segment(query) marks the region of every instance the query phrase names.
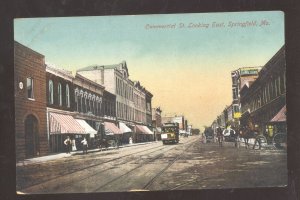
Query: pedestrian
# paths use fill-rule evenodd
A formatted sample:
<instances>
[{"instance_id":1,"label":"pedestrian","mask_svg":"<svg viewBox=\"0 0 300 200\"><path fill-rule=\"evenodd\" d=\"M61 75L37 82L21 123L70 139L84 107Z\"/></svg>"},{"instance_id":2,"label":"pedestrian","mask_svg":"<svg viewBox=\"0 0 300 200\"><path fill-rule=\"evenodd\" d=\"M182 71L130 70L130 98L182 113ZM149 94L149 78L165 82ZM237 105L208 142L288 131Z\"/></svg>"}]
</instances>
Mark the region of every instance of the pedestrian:
<instances>
[{"instance_id":1,"label":"pedestrian","mask_svg":"<svg viewBox=\"0 0 300 200\"><path fill-rule=\"evenodd\" d=\"M129 144L132 144L132 137L129 137Z\"/></svg>"},{"instance_id":2,"label":"pedestrian","mask_svg":"<svg viewBox=\"0 0 300 200\"><path fill-rule=\"evenodd\" d=\"M76 145L76 141L73 137L72 142L72 151L76 151L77 150Z\"/></svg>"},{"instance_id":3,"label":"pedestrian","mask_svg":"<svg viewBox=\"0 0 300 200\"><path fill-rule=\"evenodd\" d=\"M66 147L66 151L68 155L69 154L71 150L71 141L69 136L67 136L66 141L65 139L64 143Z\"/></svg>"},{"instance_id":4,"label":"pedestrian","mask_svg":"<svg viewBox=\"0 0 300 200\"><path fill-rule=\"evenodd\" d=\"M220 147L224 146L223 145L222 143L223 141L223 135L222 130L219 126L217 129L217 135L219 146Z\"/></svg>"},{"instance_id":5,"label":"pedestrian","mask_svg":"<svg viewBox=\"0 0 300 200\"><path fill-rule=\"evenodd\" d=\"M204 143L208 142L206 140L206 136L203 132L202 134L202 143L206 144Z\"/></svg>"},{"instance_id":6,"label":"pedestrian","mask_svg":"<svg viewBox=\"0 0 300 200\"><path fill-rule=\"evenodd\" d=\"M85 136L81 142L83 146L83 154L87 154L87 152L88 144L86 139Z\"/></svg>"}]
</instances>

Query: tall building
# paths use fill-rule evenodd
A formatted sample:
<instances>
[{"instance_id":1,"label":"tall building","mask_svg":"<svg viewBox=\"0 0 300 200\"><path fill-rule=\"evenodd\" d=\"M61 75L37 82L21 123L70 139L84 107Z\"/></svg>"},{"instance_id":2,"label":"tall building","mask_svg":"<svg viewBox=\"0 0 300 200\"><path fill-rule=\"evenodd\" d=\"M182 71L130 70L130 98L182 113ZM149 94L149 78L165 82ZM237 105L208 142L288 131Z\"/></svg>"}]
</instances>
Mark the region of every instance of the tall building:
<instances>
[{"instance_id":1,"label":"tall building","mask_svg":"<svg viewBox=\"0 0 300 200\"><path fill-rule=\"evenodd\" d=\"M241 88L245 85L248 85L252 83L258 78L258 74L261 68L262 67L243 67L238 69L231 72L232 84L232 99L233 97L232 105L232 109L233 125L235 126L239 126L239 119L241 116L241 109L240 96L240 92Z\"/></svg>"},{"instance_id":2,"label":"tall building","mask_svg":"<svg viewBox=\"0 0 300 200\"><path fill-rule=\"evenodd\" d=\"M121 62L121 63L113 65L100 65L90 66L77 70L77 73L95 82L104 86L107 91L116 96L116 102L115 104L117 121L121 124L122 122L122 127L126 126L134 132L133 139L134 142L142 141L146 141L153 140L153 132L150 130L152 122L151 103L153 95L142 86L139 81L134 81L130 80L127 65L125 61Z\"/></svg>"},{"instance_id":3,"label":"tall building","mask_svg":"<svg viewBox=\"0 0 300 200\"><path fill-rule=\"evenodd\" d=\"M86 67L81 69L77 70L77 73L95 82L104 85L105 89L116 96L116 115L119 120L128 124L132 125L136 122L146 124L146 92L145 88L141 85L139 81L133 81L129 79L129 74L126 62L124 61L118 64L112 65L98 65ZM151 96L150 101L151 101Z\"/></svg>"}]
</instances>

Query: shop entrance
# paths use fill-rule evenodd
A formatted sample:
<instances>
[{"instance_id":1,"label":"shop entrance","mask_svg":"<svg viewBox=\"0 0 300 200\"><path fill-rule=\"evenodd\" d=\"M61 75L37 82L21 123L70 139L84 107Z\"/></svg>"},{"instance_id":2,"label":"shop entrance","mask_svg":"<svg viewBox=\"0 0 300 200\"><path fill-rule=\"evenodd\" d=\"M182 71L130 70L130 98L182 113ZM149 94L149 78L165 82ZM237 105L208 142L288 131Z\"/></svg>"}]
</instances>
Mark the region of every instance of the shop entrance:
<instances>
[{"instance_id":1,"label":"shop entrance","mask_svg":"<svg viewBox=\"0 0 300 200\"><path fill-rule=\"evenodd\" d=\"M28 115L26 118L25 123L25 148L26 158L29 158L37 156L39 151L38 150L39 145L38 130L38 121L36 117L32 115Z\"/></svg>"}]
</instances>

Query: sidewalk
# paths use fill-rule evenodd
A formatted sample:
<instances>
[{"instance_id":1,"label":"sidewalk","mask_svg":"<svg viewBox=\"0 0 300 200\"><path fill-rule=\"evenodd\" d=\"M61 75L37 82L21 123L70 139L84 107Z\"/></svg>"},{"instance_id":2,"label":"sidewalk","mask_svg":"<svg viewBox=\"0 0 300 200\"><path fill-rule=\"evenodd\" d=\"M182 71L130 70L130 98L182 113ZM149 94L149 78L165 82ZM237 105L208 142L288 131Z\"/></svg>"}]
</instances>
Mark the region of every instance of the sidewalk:
<instances>
[{"instance_id":1,"label":"sidewalk","mask_svg":"<svg viewBox=\"0 0 300 200\"><path fill-rule=\"evenodd\" d=\"M16 166L23 166L33 164L44 163L49 161L58 159L63 158L69 157L75 155L82 155L82 151L81 150L79 151L74 151L69 154L65 153L58 153L45 156L37 157L23 160L16 163ZM158 142L162 142L160 141L151 141L153 142L135 143L131 144L127 144L119 146L119 148L124 148L136 146L149 144ZM96 148L97 149L90 149L89 148L88 153L98 152L102 150L100 149ZM110 147L106 150L112 150L117 149L114 147Z\"/></svg>"}]
</instances>

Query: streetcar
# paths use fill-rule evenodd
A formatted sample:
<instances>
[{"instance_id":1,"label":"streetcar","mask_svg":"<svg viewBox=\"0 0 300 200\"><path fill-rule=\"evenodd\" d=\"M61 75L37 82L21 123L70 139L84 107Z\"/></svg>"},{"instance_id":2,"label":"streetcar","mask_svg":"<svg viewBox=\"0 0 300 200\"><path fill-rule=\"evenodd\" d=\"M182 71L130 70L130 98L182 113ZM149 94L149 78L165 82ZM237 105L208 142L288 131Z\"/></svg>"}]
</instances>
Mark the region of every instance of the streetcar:
<instances>
[{"instance_id":1,"label":"streetcar","mask_svg":"<svg viewBox=\"0 0 300 200\"><path fill-rule=\"evenodd\" d=\"M163 144L171 143L175 143L175 144L179 142L179 124L177 123L164 123L162 126L161 141L162 139Z\"/></svg>"},{"instance_id":2,"label":"streetcar","mask_svg":"<svg viewBox=\"0 0 300 200\"><path fill-rule=\"evenodd\" d=\"M206 127L204 133L206 140L207 143L212 142L214 142L214 132L212 128L210 127Z\"/></svg>"}]
</instances>

